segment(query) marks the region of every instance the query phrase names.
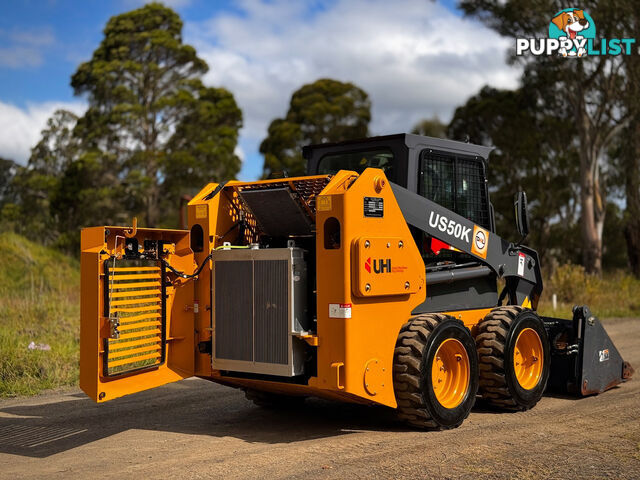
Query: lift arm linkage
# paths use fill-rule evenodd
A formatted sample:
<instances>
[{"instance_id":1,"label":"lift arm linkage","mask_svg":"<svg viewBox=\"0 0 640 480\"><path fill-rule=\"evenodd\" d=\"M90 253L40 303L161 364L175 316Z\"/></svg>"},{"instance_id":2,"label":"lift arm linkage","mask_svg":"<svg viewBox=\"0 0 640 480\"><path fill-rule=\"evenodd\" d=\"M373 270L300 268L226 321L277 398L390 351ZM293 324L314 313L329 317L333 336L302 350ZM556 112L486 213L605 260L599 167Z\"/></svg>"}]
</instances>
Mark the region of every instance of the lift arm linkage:
<instances>
[{"instance_id":1,"label":"lift arm linkage","mask_svg":"<svg viewBox=\"0 0 640 480\"><path fill-rule=\"evenodd\" d=\"M471 255L494 271L498 277L504 277L507 281L507 288L511 296L510 303L522 304L528 298L535 305L542 291L542 280L537 252L525 246L517 246L503 239L498 235L483 228L473 222L438 204L398 185L390 182L394 194L407 223L461 251Z\"/></svg>"}]
</instances>

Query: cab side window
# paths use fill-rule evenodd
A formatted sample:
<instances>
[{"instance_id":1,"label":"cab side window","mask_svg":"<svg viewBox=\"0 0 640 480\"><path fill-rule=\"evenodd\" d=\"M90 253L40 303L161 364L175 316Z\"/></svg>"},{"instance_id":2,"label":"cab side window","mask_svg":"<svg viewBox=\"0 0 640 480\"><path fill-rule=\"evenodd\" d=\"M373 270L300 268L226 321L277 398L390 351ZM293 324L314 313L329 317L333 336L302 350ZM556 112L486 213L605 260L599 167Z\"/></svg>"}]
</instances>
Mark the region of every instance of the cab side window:
<instances>
[{"instance_id":1,"label":"cab side window","mask_svg":"<svg viewBox=\"0 0 640 480\"><path fill-rule=\"evenodd\" d=\"M425 197L489 230L490 228L490 216L488 203L485 170L483 161L479 158L450 154L429 149L422 152L420 163L420 194Z\"/></svg>"}]
</instances>

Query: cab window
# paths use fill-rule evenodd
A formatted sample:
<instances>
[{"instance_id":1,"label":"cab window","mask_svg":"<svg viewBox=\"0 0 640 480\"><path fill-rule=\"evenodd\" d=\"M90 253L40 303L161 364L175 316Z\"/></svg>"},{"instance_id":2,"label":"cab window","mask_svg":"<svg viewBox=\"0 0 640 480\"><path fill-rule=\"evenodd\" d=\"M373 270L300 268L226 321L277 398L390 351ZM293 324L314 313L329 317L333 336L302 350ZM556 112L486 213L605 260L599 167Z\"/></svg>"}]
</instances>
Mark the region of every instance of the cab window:
<instances>
[{"instance_id":1,"label":"cab window","mask_svg":"<svg viewBox=\"0 0 640 480\"><path fill-rule=\"evenodd\" d=\"M382 169L388 178L393 178L394 158L393 153L388 149L378 149L374 150L353 152L345 152L329 154L320 159L318 167L318 174L334 174L341 170L351 170L361 174L365 169L370 167Z\"/></svg>"},{"instance_id":2,"label":"cab window","mask_svg":"<svg viewBox=\"0 0 640 480\"><path fill-rule=\"evenodd\" d=\"M467 156L459 156L448 153L426 150L421 154L420 169L420 194L429 199L487 229L490 229L490 218L485 177L484 163L479 159Z\"/></svg>"}]
</instances>

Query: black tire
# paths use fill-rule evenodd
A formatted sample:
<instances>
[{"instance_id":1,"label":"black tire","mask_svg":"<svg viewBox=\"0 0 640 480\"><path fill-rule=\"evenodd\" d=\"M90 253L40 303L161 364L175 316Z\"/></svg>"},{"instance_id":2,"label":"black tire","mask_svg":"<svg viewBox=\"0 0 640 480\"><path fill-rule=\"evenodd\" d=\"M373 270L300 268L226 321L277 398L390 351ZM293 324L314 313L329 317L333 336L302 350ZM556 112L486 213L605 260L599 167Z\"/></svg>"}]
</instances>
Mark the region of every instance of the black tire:
<instances>
[{"instance_id":1,"label":"black tire","mask_svg":"<svg viewBox=\"0 0 640 480\"><path fill-rule=\"evenodd\" d=\"M479 323L476 338L476 345L479 357L480 381L479 393L487 403L500 409L513 410L526 410L533 407L542 397L548 380L550 369L549 342L542 320L534 311L516 306L504 306L495 308ZM514 347L518 336L525 328L533 328L540 338L544 354L542 371L537 384L532 389L524 389L517 380L513 362Z\"/></svg>"},{"instance_id":2,"label":"black tire","mask_svg":"<svg viewBox=\"0 0 640 480\"><path fill-rule=\"evenodd\" d=\"M462 322L446 315L438 314L423 314L413 318L402 327L396 344L393 367L394 389L398 405L397 414L399 418L410 425L421 428L434 430L454 428L458 426L466 419L474 404L478 387L478 372L477 355L473 338ZM446 408L437 400L432 383L431 367L437 349L445 340L451 338L457 339L463 346L469 359L469 379L467 389L461 403L453 408Z\"/></svg>"},{"instance_id":3,"label":"black tire","mask_svg":"<svg viewBox=\"0 0 640 480\"><path fill-rule=\"evenodd\" d=\"M305 396L293 396L262 391L251 389L245 389L245 397L256 405L263 408L274 409L283 409L296 408L301 407L305 400Z\"/></svg>"}]
</instances>

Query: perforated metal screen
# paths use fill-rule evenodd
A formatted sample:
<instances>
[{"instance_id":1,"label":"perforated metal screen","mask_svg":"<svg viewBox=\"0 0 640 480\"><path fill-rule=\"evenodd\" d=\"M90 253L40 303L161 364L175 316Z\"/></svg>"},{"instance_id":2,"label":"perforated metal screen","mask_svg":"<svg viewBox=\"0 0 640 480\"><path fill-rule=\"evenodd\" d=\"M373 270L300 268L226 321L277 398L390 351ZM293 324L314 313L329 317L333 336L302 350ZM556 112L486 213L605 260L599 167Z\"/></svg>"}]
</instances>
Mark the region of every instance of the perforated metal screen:
<instances>
[{"instance_id":1,"label":"perforated metal screen","mask_svg":"<svg viewBox=\"0 0 640 480\"><path fill-rule=\"evenodd\" d=\"M420 194L429 199L451 210L485 228L490 229L489 211L484 166L481 158L456 155L448 152L442 152L431 150L426 150L422 153L420 165Z\"/></svg>"},{"instance_id":2,"label":"perforated metal screen","mask_svg":"<svg viewBox=\"0 0 640 480\"><path fill-rule=\"evenodd\" d=\"M449 152L445 152L428 149L422 152L420 160L420 168L419 193L425 197L489 230L491 226L484 162L480 157L475 157L459 155ZM459 252L443 250L437 255L430 251L430 239L425 235L422 243L423 257L427 266L437 263L452 262L458 264L475 260L472 256Z\"/></svg>"}]
</instances>

